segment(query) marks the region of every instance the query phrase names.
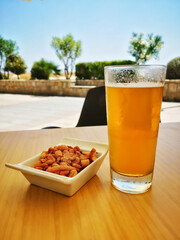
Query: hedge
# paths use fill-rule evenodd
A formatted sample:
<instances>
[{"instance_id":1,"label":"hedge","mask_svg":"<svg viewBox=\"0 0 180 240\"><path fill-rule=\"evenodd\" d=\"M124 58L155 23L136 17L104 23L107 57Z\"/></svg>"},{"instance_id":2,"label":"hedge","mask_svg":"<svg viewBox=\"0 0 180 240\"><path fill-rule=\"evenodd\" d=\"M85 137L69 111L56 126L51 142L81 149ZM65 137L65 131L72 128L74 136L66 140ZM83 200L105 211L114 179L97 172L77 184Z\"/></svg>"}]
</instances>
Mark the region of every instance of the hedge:
<instances>
[{"instance_id":1,"label":"hedge","mask_svg":"<svg viewBox=\"0 0 180 240\"><path fill-rule=\"evenodd\" d=\"M180 57L177 57L173 59L167 64L167 71L166 78L169 79L180 79Z\"/></svg>"},{"instance_id":2,"label":"hedge","mask_svg":"<svg viewBox=\"0 0 180 240\"><path fill-rule=\"evenodd\" d=\"M105 66L116 65L133 65L136 63L130 60L123 60L121 61L110 61L96 62L80 63L76 64L75 69L76 67L76 75L78 79L104 79L104 68Z\"/></svg>"}]
</instances>

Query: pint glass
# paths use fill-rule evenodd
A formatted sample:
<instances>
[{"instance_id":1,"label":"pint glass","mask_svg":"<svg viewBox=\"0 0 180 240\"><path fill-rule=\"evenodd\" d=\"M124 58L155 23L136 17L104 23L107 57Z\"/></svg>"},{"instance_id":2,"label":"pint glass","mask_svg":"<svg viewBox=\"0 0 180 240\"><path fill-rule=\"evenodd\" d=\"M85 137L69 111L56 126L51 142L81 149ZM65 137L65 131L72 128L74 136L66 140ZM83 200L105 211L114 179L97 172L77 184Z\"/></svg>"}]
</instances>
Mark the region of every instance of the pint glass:
<instances>
[{"instance_id":1,"label":"pint glass","mask_svg":"<svg viewBox=\"0 0 180 240\"><path fill-rule=\"evenodd\" d=\"M166 66L160 65L131 65L129 66L111 66L105 67L105 76L106 96L107 112L108 130L109 148L110 168L112 185L119 190L128 193L142 193L147 191L151 187L154 167L157 141L160 117L161 106L163 94L163 89L165 81L166 70Z\"/></svg>"}]
</instances>

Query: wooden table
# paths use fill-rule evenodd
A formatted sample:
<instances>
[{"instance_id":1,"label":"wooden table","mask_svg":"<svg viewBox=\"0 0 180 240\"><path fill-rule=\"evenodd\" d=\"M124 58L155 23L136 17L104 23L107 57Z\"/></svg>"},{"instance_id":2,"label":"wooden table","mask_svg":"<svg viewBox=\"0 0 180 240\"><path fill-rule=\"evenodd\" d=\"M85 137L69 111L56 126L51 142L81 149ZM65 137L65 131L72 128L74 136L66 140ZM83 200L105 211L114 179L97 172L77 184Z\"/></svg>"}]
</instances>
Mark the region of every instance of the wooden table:
<instances>
[{"instance_id":1,"label":"wooden table","mask_svg":"<svg viewBox=\"0 0 180 240\"><path fill-rule=\"evenodd\" d=\"M96 176L94 177L73 196L69 197L35 186L29 184L29 183L20 172L5 167L5 162L14 163L18 163L46 149L50 146L54 146L64 137L74 137L82 139L98 141L107 143L107 130L106 126L98 127L74 128L70 129L60 129L7 132L0 132L0 239L5 240L37 240L59 240L80 239L84 240L91 239L105 240L118 239L159 239L180 239L180 160L180 123L172 123L170 124L161 124L160 127L156 161L153 183L152 188L146 193L138 195L125 194L112 187L110 181L109 165L108 156L104 161Z\"/></svg>"}]
</instances>

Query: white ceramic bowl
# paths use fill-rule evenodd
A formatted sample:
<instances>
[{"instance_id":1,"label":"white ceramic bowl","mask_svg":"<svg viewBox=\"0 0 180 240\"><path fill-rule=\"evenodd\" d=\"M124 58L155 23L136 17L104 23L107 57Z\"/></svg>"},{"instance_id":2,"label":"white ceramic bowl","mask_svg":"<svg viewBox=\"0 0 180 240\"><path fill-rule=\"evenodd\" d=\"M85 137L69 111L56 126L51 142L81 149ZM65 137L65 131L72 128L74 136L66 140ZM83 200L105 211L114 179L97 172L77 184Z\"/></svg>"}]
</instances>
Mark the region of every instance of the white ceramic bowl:
<instances>
[{"instance_id":1,"label":"white ceramic bowl","mask_svg":"<svg viewBox=\"0 0 180 240\"><path fill-rule=\"evenodd\" d=\"M72 196L75 193L94 176L100 167L104 159L108 152L108 145L95 142L92 142L75 139L69 138L64 138L58 145L63 145L61 144L72 146L79 146L82 150L86 151L90 151L94 147L98 153L99 157L75 176L71 178L70 177L62 176L52 173L36 169L32 167L35 163L40 157L41 153L38 154L22 162L17 164L12 164L8 163L4 164L8 167L21 171L22 173L30 183L39 186L68 196Z\"/></svg>"}]
</instances>

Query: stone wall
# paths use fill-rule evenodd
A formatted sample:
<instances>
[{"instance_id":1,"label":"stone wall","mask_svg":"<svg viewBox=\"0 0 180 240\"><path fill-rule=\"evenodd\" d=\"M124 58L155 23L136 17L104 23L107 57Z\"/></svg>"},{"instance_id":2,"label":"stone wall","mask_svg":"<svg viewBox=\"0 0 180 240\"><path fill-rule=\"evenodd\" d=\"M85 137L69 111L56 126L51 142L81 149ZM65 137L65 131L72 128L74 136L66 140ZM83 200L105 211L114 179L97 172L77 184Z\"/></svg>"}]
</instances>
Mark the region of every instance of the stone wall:
<instances>
[{"instance_id":1,"label":"stone wall","mask_svg":"<svg viewBox=\"0 0 180 240\"><path fill-rule=\"evenodd\" d=\"M166 79L165 84L163 97L164 101L180 101L180 79L174 80L170 80Z\"/></svg>"},{"instance_id":2,"label":"stone wall","mask_svg":"<svg viewBox=\"0 0 180 240\"><path fill-rule=\"evenodd\" d=\"M43 95L68 96L72 96L85 97L87 93L87 91L93 86L75 86L75 81L59 80L14 80L16 81L9 80L0 80L0 93L7 93L26 94L39 95Z\"/></svg>"},{"instance_id":3,"label":"stone wall","mask_svg":"<svg viewBox=\"0 0 180 240\"><path fill-rule=\"evenodd\" d=\"M80 85L93 86L104 86L105 82L104 80L76 80L76 85Z\"/></svg>"},{"instance_id":4,"label":"stone wall","mask_svg":"<svg viewBox=\"0 0 180 240\"><path fill-rule=\"evenodd\" d=\"M26 94L39 95L43 95L68 96L72 96L85 97L87 93L88 90L96 86L100 86L104 85L104 80L78 80L78 84L82 84L77 86L77 81L75 86L75 81L63 80L13 80L15 81L9 80L0 80L0 93L7 93ZM180 80L166 80L164 89L164 93L163 97L164 101L180 101ZM84 82L79 82L79 81L83 81Z\"/></svg>"}]
</instances>

